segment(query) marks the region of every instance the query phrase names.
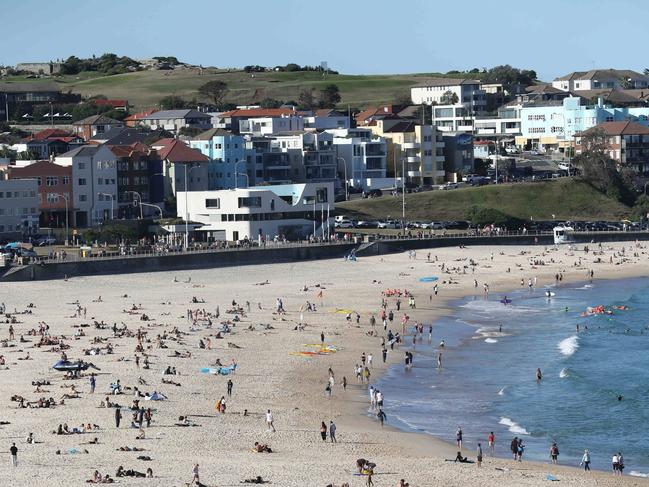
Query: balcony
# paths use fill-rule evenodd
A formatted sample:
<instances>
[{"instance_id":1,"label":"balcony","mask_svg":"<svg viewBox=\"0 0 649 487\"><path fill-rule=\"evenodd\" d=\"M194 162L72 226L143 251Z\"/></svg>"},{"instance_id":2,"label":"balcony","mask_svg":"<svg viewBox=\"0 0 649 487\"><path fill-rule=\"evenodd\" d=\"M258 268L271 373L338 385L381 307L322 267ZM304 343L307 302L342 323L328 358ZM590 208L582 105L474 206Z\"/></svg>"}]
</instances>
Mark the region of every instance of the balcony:
<instances>
[{"instance_id":1,"label":"balcony","mask_svg":"<svg viewBox=\"0 0 649 487\"><path fill-rule=\"evenodd\" d=\"M407 163L419 163L421 159L420 158L419 156L414 155L410 155L405 158Z\"/></svg>"},{"instance_id":2,"label":"balcony","mask_svg":"<svg viewBox=\"0 0 649 487\"><path fill-rule=\"evenodd\" d=\"M418 149L420 148L420 144L416 142L404 142L402 145L402 149L405 150L414 149Z\"/></svg>"},{"instance_id":3,"label":"balcony","mask_svg":"<svg viewBox=\"0 0 649 487\"><path fill-rule=\"evenodd\" d=\"M420 177L421 175L421 171L417 170L408 170L407 172L407 176L411 178L416 177Z\"/></svg>"}]
</instances>

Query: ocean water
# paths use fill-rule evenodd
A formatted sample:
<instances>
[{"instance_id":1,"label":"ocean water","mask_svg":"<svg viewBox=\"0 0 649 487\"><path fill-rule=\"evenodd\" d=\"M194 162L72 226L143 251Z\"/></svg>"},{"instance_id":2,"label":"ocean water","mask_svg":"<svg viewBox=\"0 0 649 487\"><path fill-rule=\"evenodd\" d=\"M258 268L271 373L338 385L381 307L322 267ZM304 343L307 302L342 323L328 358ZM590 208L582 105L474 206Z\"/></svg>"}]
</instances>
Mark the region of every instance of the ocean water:
<instances>
[{"instance_id":1,"label":"ocean water","mask_svg":"<svg viewBox=\"0 0 649 487\"><path fill-rule=\"evenodd\" d=\"M552 440L558 443L560 464L578 465L585 448L591 450L592 468L609 470L611 456L620 450L625 457L626 473L649 474L649 316L649 278L564 285L554 288L525 289L506 295L513 301L508 305L501 304L502 295L477 296L454 302L456 313L435 323L430 345L427 330L414 347L414 367L407 371L403 365L392 366L375 386L385 394L385 410L390 424L406 430L423 432L454 443L456 427L463 427L465 449L473 451L480 440L486 453L488 432L496 433L496 456L510 456L509 443L514 436L522 437L526 447L524 459L548 460ZM626 306L627 310L613 309L612 313L583 317L582 312L597 305ZM443 368L437 369L438 343L444 339ZM410 336L407 343L397 354L413 348ZM543 380L536 382L536 368L542 369ZM550 298L545 297L548 290L556 294Z\"/></svg>"}]
</instances>

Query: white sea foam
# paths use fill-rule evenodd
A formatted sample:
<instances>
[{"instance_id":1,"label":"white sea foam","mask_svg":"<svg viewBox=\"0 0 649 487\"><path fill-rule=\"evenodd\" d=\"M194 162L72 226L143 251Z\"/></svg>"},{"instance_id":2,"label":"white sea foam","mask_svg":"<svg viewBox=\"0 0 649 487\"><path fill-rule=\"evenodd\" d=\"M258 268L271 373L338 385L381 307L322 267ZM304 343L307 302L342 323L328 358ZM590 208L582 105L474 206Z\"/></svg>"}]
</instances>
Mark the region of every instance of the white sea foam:
<instances>
[{"instance_id":1,"label":"white sea foam","mask_svg":"<svg viewBox=\"0 0 649 487\"><path fill-rule=\"evenodd\" d=\"M503 388L499 390L498 395L502 396L503 395L504 395L505 388Z\"/></svg>"},{"instance_id":2,"label":"white sea foam","mask_svg":"<svg viewBox=\"0 0 649 487\"><path fill-rule=\"evenodd\" d=\"M560 372L559 376L560 378L564 378L568 376L568 372L566 368L563 368Z\"/></svg>"},{"instance_id":3,"label":"white sea foam","mask_svg":"<svg viewBox=\"0 0 649 487\"><path fill-rule=\"evenodd\" d=\"M509 418L505 417L501 417L499 423L500 424L508 427L508 430L512 433L523 435L529 435L529 432L524 428Z\"/></svg>"},{"instance_id":4,"label":"white sea foam","mask_svg":"<svg viewBox=\"0 0 649 487\"><path fill-rule=\"evenodd\" d=\"M575 353L579 346L579 337L576 335L574 335L561 341L557 346L561 353L566 356L570 356Z\"/></svg>"},{"instance_id":5,"label":"white sea foam","mask_svg":"<svg viewBox=\"0 0 649 487\"><path fill-rule=\"evenodd\" d=\"M491 338L486 338L484 341L487 343L497 343L498 341L498 340Z\"/></svg>"},{"instance_id":6,"label":"white sea foam","mask_svg":"<svg viewBox=\"0 0 649 487\"><path fill-rule=\"evenodd\" d=\"M649 474L635 471L631 471L629 474L630 476L646 478L649 478Z\"/></svg>"}]
</instances>

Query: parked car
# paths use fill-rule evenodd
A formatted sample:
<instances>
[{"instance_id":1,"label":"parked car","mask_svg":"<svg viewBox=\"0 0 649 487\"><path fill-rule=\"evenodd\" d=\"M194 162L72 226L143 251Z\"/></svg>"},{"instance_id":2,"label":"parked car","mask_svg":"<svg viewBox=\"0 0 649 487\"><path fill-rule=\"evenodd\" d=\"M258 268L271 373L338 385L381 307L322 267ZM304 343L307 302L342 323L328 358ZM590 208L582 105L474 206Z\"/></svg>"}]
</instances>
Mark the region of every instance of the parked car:
<instances>
[{"instance_id":1,"label":"parked car","mask_svg":"<svg viewBox=\"0 0 649 487\"><path fill-rule=\"evenodd\" d=\"M345 217L339 219L339 217L336 217L334 224L335 229L336 228L343 228L341 229L348 228L353 228L354 226L351 220Z\"/></svg>"},{"instance_id":2,"label":"parked car","mask_svg":"<svg viewBox=\"0 0 649 487\"><path fill-rule=\"evenodd\" d=\"M37 246L40 246L55 245L57 241L55 237L50 235L48 236L41 236L37 238L34 242Z\"/></svg>"},{"instance_id":3,"label":"parked car","mask_svg":"<svg viewBox=\"0 0 649 487\"><path fill-rule=\"evenodd\" d=\"M357 229L358 228L378 228L378 222L370 220L359 220L356 224Z\"/></svg>"},{"instance_id":4,"label":"parked car","mask_svg":"<svg viewBox=\"0 0 649 487\"><path fill-rule=\"evenodd\" d=\"M378 228L381 229L396 229L401 227L400 222L396 220L387 220L378 223Z\"/></svg>"},{"instance_id":5,"label":"parked car","mask_svg":"<svg viewBox=\"0 0 649 487\"><path fill-rule=\"evenodd\" d=\"M459 188L459 184L457 183L451 182L447 182L444 184L439 186L439 189L444 190L450 190Z\"/></svg>"}]
</instances>

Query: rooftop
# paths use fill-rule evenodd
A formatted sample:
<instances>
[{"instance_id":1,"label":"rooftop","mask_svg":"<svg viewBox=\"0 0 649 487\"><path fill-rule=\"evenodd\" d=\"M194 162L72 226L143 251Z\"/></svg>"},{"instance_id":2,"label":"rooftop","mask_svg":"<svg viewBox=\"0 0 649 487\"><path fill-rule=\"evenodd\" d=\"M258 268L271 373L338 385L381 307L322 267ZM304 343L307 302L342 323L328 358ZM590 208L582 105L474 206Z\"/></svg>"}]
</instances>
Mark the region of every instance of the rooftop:
<instances>
[{"instance_id":1,"label":"rooftop","mask_svg":"<svg viewBox=\"0 0 649 487\"><path fill-rule=\"evenodd\" d=\"M92 115L76 122L72 125L79 125L77 126L86 125L118 125L123 123L119 121L102 115Z\"/></svg>"},{"instance_id":2,"label":"rooftop","mask_svg":"<svg viewBox=\"0 0 649 487\"><path fill-rule=\"evenodd\" d=\"M470 85L479 85L480 81L479 80L463 78L433 78L415 85L412 87L422 87L445 86Z\"/></svg>"},{"instance_id":3,"label":"rooftop","mask_svg":"<svg viewBox=\"0 0 649 487\"><path fill-rule=\"evenodd\" d=\"M584 132L585 133L592 133L598 131L602 131L607 135L611 136L628 135L649 135L649 128L634 122L628 121L616 121L614 122L605 122L595 126Z\"/></svg>"},{"instance_id":4,"label":"rooftop","mask_svg":"<svg viewBox=\"0 0 649 487\"><path fill-rule=\"evenodd\" d=\"M211 118L211 115L192 109L181 109L179 110L163 110L154 112L148 115L141 118L143 120L178 119L191 118Z\"/></svg>"}]
</instances>

